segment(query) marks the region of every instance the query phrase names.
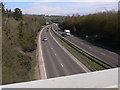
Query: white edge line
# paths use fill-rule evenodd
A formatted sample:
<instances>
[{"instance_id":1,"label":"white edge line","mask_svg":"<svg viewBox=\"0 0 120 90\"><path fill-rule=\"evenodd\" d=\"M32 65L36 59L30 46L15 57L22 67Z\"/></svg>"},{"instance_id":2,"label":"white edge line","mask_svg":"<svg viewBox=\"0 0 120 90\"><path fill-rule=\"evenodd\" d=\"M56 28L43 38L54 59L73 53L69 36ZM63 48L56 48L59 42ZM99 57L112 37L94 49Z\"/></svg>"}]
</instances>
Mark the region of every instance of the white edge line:
<instances>
[{"instance_id":1,"label":"white edge line","mask_svg":"<svg viewBox=\"0 0 120 90\"><path fill-rule=\"evenodd\" d=\"M60 65L63 67L63 64Z\"/></svg>"},{"instance_id":2,"label":"white edge line","mask_svg":"<svg viewBox=\"0 0 120 90\"><path fill-rule=\"evenodd\" d=\"M43 53L42 53L42 48L41 48L41 34L43 30L45 29L44 27L40 32L40 34L39 34L39 40L38 41L39 44L38 45L39 48L38 48L40 53L40 57L38 58L39 59L39 65L40 65L40 74L41 74L41 79L47 79L47 74L46 74L45 63L44 64ZM42 63L42 66L40 62L40 60L41 60ZM40 59L41 58L41 59Z\"/></svg>"},{"instance_id":3,"label":"white edge line","mask_svg":"<svg viewBox=\"0 0 120 90\"><path fill-rule=\"evenodd\" d=\"M91 72L87 67L78 60L76 59L78 58L76 58L66 49L53 37L50 31L51 38L52 37L59 46L71 57L82 69L86 72Z\"/></svg>"}]
</instances>

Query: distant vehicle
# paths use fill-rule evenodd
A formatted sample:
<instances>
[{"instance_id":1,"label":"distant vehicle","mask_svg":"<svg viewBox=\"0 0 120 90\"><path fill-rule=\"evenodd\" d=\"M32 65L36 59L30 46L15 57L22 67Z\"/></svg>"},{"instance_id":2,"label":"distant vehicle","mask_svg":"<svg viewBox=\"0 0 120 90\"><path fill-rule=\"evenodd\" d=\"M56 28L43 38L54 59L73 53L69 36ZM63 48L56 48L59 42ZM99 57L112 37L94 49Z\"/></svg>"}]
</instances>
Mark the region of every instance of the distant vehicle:
<instances>
[{"instance_id":1,"label":"distant vehicle","mask_svg":"<svg viewBox=\"0 0 120 90\"><path fill-rule=\"evenodd\" d=\"M57 26L59 24L56 23L55 25Z\"/></svg>"},{"instance_id":2,"label":"distant vehicle","mask_svg":"<svg viewBox=\"0 0 120 90\"><path fill-rule=\"evenodd\" d=\"M49 22L46 22L46 25L49 25Z\"/></svg>"},{"instance_id":3,"label":"distant vehicle","mask_svg":"<svg viewBox=\"0 0 120 90\"><path fill-rule=\"evenodd\" d=\"M70 35L70 30L65 29L63 34L61 35L65 37Z\"/></svg>"},{"instance_id":4,"label":"distant vehicle","mask_svg":"<svg viewBox=\"0 0 120 90\"><path fill-rule=\"evenodd\" d=\"M47 41L47 38L43 38L42 42L43 41Z\"/></svg>"},{"instance_id":5,"label":"distant vehicle","mask_svg":"<svg viewBox=\"0 0 120 90\"><path fill-rule=\"evenodd\" d=\"M49 27L46 28L49 29Z\"/></svg>"},{"instance_id":6,"label":"distant vehicle","mask_svg":"<svg viewBox=\"0 0 120 90\"><path fill-rule=\"evenodd\" d=\"M65 37L67 36L66 33L62 33L62 36Z\"/></svg>"},{"instance_id":7,"label":"distant vehicle","mask_svg":"<svg viewBox=\"0 0 120 90\"><path fill-rule=\"evenodd\" d=\"M65 29L64 31L68 37L70 34L70 30Z\"/></svg>"}]
</instances>

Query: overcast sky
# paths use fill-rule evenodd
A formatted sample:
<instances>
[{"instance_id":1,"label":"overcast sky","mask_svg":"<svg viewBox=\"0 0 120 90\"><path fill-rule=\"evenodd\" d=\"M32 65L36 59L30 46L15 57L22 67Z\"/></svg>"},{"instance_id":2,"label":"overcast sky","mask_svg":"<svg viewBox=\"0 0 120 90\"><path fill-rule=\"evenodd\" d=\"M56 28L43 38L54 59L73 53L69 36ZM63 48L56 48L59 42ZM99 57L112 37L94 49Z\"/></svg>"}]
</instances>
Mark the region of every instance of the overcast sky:
<instances>
[{"instance_id":1,"label":"overcast sky","mask_svg":"<svg viewBox=\"0 0 120 90\"><path fill-rule=\"evenodd\" d=\"M117 11L118 7L118 3L117 1L119 0L99 0L99 3L98 0L89 0L89 3L88 0L49 0L49 3L48 0L37 0L37 3L35 0L31 0L24 2L22 0L18 1L20 0L4 0L5 6L10 9L14 10L16 8L20 8L24 14L37 14L41 15L39 14L52 15L70 15L77 14L84 15L89 14L106 11L113 10ZM13 1L15 2L10 2ZM65 1L67 2L64 2Z\"/></svg>"}]
</instances>

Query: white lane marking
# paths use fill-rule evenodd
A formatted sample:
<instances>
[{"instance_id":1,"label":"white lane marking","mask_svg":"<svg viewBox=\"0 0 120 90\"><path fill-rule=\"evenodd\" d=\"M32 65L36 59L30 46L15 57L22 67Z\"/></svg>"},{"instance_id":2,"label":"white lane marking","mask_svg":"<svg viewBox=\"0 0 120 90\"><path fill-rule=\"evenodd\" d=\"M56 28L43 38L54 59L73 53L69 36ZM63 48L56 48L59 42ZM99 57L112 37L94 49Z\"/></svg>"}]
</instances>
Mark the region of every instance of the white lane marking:
<instances>
[{"instance_id":1,"label":"white lane marking","mask_svg":"<svg viewBox=\"0 0 120 90\"><path fill-rule=\"evenodd\" d=\"M42 44L41 39L41 35L43 31L45 28L43 28L40 32L39 36L38 45L38 49L40 54L38 54L39 56L38 57L39 61L39 65L40 69L41 79L47 79L47 76L45 67L43 55L42 51L42 47L41 42Z\"/></svg>"},{"instance_id":2,"label":"white lane marking","mask_svg":"<svg viewBox=\"0 0 120 90\"><path fill-rule=\"evenodd\" d=\"M90 47L89 47L90 49L92 48Z\"/></svg>"},{"instance_id":3,"label":"white lane marking","mask_svg":"<svg viewBox=\"0 0 120 90\"><path fill-rule=\"evenodd\" d=\"M106 54L102 53L100 54L104 55Z\"/></svg>"},{"instance_id":4,"label":"white lane marking","mask_svg":"<svg viewBox=\"0 0 120 90\"><path fill-rule=\"evenodd\" d=\"M115 54L117 53L111 52L109 53L114 54Z\"/></svg>"},{"instance_id":5,"label":"white lane marking","mask_svg":"<svg viewBox=\"0 0 120 90\"><path fill-rule=\"evenodd\" d=\"M75 57L66 49L53 37L50 31L50 34L53 39L61 48L61 50L62 48L64 52L65 51L68 55L69 56L82 68L85 72L91 72L88 68Z\"/></svg>"},{"instance_id":6,"label":"white lane marking","mask_svg":"<svg viewBox=\"0 0 120 90\"><path fill-rule=\"evenodd\" d=\"M56 57L56 52L55 55Z\"/></svg>"},{"instance_id":7,"label":"white lane marking","mask_svg":"<svg viewBox=\"0 0 120 90\"><path fill-rule=\"evenodd\" d=\"M63 64L60 65L63 67Z\"/></svg>"}]
</instances>

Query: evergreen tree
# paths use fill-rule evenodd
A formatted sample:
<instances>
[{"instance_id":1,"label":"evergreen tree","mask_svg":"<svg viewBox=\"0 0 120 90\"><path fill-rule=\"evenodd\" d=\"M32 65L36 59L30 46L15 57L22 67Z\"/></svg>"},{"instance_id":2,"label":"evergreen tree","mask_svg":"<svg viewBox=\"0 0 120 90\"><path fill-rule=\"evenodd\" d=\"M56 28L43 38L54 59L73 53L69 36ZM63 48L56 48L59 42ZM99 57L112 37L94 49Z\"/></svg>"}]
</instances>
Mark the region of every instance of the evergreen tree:
<instances>
[{"instance_id":1,"label":"evergreen tree","mask_svg":"<svg viewBox=\"0 0 120 90\"><path fill-rule=\"evenodd\" d=\"M1 1L0 6L1 9L2 7L2 13L6 12L5 11L5 6Z\"/></svg>"},{"instance_id":2,"label":"evergreen tree","mask_svg":"<svg viewBox=\"0 0 120 90\"><path fill-rule=\"evenodd\" d=\"M17 9L14 9L13 15L14 19L18 21L21 20L22 20L22 12L19 8L15 8Z\"/></svg>"}]
</instances>

